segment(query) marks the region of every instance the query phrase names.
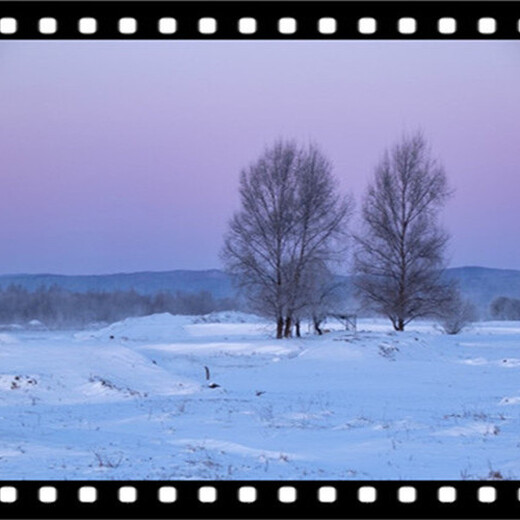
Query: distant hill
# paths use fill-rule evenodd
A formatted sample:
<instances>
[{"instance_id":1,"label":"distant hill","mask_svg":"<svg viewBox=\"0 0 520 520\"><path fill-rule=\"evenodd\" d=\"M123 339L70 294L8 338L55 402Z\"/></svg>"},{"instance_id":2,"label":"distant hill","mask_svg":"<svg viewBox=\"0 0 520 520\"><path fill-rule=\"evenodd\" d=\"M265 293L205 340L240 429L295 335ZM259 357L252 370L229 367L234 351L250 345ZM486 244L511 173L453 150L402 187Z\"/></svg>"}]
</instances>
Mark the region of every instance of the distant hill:
<instances>
[{"instance_id":1,"label":"distant hill","mask_svg":"<svg viewBox=\"0 0 520 520\"><path fill-rule=\"evenodd\" d=\"M454 268L446 270L446 277L457 282L463 295L474 303L481 313L481 317L488 317L489 305L494 298L498 296L505 296L520 299L520 270L498 269L489 268L474 266Z\"/></svg>"},{"instance_id":2,"label":"distant hill","mask_svg":"<svg viewBox=\"0 0 520 520\"><path fill-rule=\"evenodd\" d=\"M144 272L103 275L87 275L75 276L44 274L36 274L0 275L0 288L4 288L12 284L20 285L32 291L44 286L56 285L67 290L77 292L97 291L134 290L143 294L152 294L163 291L174 293L178 291L193 293L207 291L217 298L233 297L237 293L228 274L220 270L215 269L198 271L192 270L179 270L159 272ZM490 302L497 296L520 298L520 270L509 270L470 266L447 269L446 278L457 281L464 296L474 302L483 317L487 317L487 313ZM344 282L346 292L352 294L352 277L337 277Z\"/></svg>"}]
</instances>

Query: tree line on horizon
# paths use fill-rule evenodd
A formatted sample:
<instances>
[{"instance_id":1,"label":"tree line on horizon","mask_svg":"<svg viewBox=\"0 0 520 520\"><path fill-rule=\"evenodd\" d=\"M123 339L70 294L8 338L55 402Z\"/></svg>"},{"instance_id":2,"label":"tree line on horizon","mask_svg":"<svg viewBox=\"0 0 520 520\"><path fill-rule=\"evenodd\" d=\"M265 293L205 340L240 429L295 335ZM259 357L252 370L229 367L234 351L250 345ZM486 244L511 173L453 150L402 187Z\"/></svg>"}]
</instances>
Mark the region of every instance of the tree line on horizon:
<instances>
[{"instance_id":1,"label":"tree line on horizon","mask_svg":"<svg viewBox=\"0 0 520 520\"><path fill-rule=\"evenodd\" d=\"M422 131L403 138L384 153L364 194L356 225L353 231L354 201L351 195L341 193L331 163L316 144L302 146L293 141L279 140L265 149L262 155L241 172L239 186L241 207L231 218L221 254L222 260L255 311L275 321L277 338L299 336L301 319L311 319L320 334L319 324L341 301L333 277L333 266L345 261L351 254L356 293L364 308L387 317L396 331L403 331L408 323L422 317L437 318L447 333L457 333L474 318L474 307L462 298L456 286L442 277L446 267L446 251L449 235L439 223L440 212L452 193L443 165L434 159Z\"/></svg>"},{"instance_id":2,"label":"tree line on horizon","mask_svg":"<svg viewBox=\"0 0 520 520\"><path fill-rule=\"evenodd\" d=\"M18 285L11 285L5 288L0 288L0 325L25 325L34 320L49 328L83 327L95 324L106 324L116 322L129 317L136 317L168 312L172 314L187 315L201 315L234 309L238 306L236 300L231 298L216 299L208 290L195 293L179 291L174 293L162 292L150 295L139 293L133 290L75 292L64 289L56 285L44 286L32 291Z\"/></svg>"}]
</instances>

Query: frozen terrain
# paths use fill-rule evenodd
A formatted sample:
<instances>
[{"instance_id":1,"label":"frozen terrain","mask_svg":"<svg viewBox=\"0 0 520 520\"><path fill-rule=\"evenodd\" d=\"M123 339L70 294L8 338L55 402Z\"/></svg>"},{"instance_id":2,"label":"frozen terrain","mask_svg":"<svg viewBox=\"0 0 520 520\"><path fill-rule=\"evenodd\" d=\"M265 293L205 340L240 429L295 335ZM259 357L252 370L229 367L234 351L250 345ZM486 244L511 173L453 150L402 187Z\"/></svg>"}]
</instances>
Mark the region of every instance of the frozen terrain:
<instances>
[{"instance_id":1,"label":"frozen terrain","mask_svg":"<svg viewBox=\"0 0 520 520\"><path fill-rule=\"evenodd\" d=\"M274 340L272 325L256 317L237 313L223 313L201 317L161 315L129 319L99 330L58 332L14 329L0 334L0 473L3 479L472 479L520 478L520 322L488 322L475 325L459 336L445 336L428 323L413 324L406 333L393 333L385 320L361 320L356 334L329 323L330 332L321 337L307 334L301 339ZM205 366L211 373L207 382Z\"/></svg>"}]
</instances>

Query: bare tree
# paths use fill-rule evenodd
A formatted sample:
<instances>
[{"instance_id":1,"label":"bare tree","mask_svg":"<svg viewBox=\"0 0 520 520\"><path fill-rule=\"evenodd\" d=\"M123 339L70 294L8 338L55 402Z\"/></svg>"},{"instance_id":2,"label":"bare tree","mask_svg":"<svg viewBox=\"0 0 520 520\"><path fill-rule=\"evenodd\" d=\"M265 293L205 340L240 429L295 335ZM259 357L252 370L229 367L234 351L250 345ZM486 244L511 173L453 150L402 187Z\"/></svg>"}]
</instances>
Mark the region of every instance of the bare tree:
<instances>
[{"instance_id":1,"label":"bare tree","mask_svg":"<svg viewBox=\"0 0 520 520\"><path fill-rule=\"evenodd\" d=\"M338 183L332 172L332 164L314 144L300 151L300 159L295 212L296 223L291 240L290 257L286 264L288 284L286 300L287 304L284 333L285 338L292 334L292 325L297 324L297 335L299 335L299 323L295 323L296 317L302 314L305 308L315 303L315 299L311 294L328 292L324 286L327 282L325 274L330 274L328 266L337 260L346 247L346 226L353 209L353 202L350 196L339 195Z\"/></svg>"},{"instance_id":2,"label":"bare tree","mask_svg":"<svg viewBox=\"0 0 520 520\"><path fill-rule=\"evenodd\" d=\"M277 326L277 338L281 338L283 334L285 307L285 281L283 270L288 253L289 238L295 223L295 201L298 161L298 151L294 143L284 143L280 141L270 148L254 163L241 172L239 189L242 209L232 217L224 243L222 258L228 271L237 279L240 287L244 289L254 310L263 315L275 318Z\"/></svg>"},{"instance_id":3,"label":"bare tree","mask_svg":"<svg viewBox=\"0 0 520 520\"><path fill-rule=\"evenodd\" d=\"M395 330L402 331L408 323L416 318L431 315L449 298L450 291L443 281L444 259L448 236L438 223L438 215L450 193L444 169L431 155L426 140L420 131L411 136L406 136L385 155L376 169L373 183L369 185L362 207L362 232L356 235L355 269L357 273L356 286L364 304L385 315L390 319Z\"/></svg>"},{"instance_id":4,"label":"bare tree","mask_svg":"<svg viewBox=\"0 0 520 520\"><path fill-rule=\"evenodd\" d=\"M351 209L350 198L337 195L337 182L332 173L332 167L316 146L300 147L293 142L278 141L274 146L267 148L258 160L241 173L240 182L241 209L232 217L225 239L222 257L228 271L236 277L240 286L245 289L250 303L257 312L271 317L276 320L278 338L291 336L295 317L300 314L306 303L303 297L305 285L311 277L312 266L318 259L325 262L334 258L333 249L341 243L340 237Z\"/></svg>"}]
</instances>

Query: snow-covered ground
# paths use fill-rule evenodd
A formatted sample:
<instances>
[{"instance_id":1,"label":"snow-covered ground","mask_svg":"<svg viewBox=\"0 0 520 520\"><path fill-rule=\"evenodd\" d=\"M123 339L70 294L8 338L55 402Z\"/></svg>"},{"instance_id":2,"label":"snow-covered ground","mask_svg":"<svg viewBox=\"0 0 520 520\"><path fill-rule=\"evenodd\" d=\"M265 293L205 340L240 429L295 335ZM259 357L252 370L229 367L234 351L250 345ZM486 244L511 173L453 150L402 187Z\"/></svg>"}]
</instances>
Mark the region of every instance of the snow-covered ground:
<instances>
[{"instance_id":1,"label":"snow-covered ground","mask_svg":"<svg viewBox=\"0 0 520 520\"><path fill-rule=\"evenodd\" d=\"M275 340L271 324L241 313L223 313L201 317L161 315L129 319L100 330L72 332L15 329L0 334L0 473L4 479L451 479L520 478L520 322L489 322L476 325L459 336L445 336L428 323L412 324L405 333L394 333L385 320L361 320L356 334L339 330L340 326L326 325L333 330L321 337L307 334L301 339ZM205 366L210 370L211 389L205 377Z\"/></svg>"}]
</instances>

